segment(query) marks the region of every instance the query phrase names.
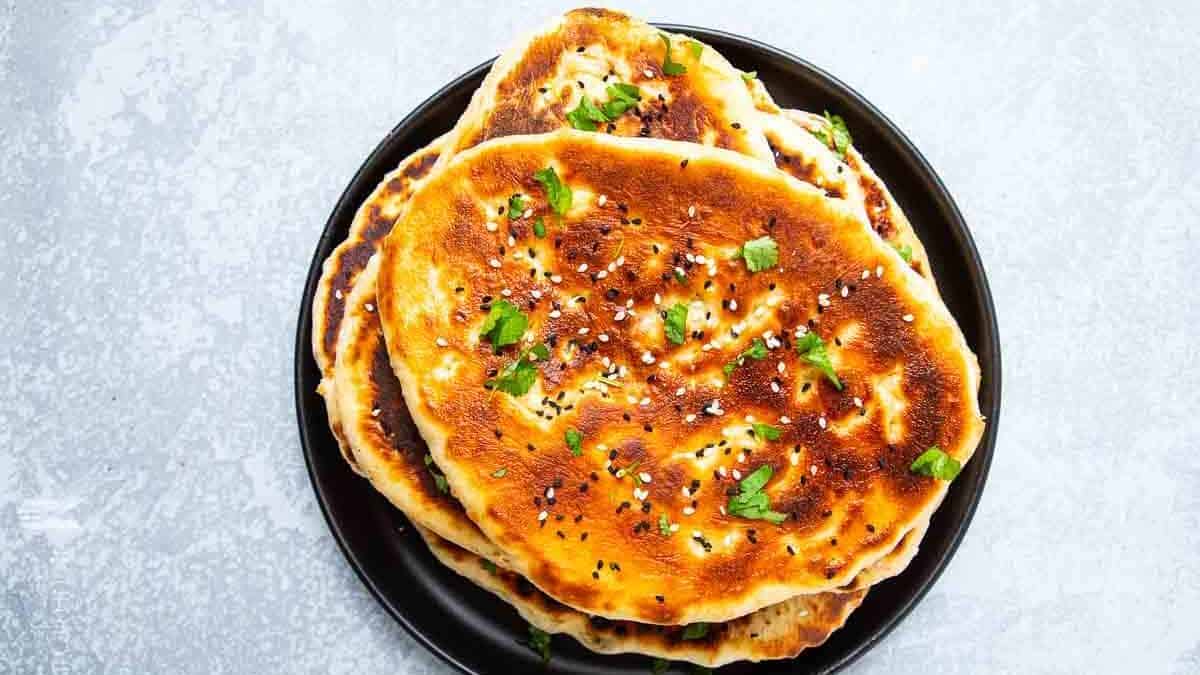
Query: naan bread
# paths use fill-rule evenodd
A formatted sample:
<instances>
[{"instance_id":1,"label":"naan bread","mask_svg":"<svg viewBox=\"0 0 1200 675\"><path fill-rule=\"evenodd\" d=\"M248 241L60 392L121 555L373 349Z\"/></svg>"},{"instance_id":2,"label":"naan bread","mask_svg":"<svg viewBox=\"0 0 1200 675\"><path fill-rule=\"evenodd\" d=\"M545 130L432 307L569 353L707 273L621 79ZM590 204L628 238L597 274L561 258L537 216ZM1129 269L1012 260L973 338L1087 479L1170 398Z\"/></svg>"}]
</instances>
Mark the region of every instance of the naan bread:
<instances>
[{"instance_id":1,"label":"naan bread","mask_svg":"<svg viewBox=\"0 0 1200 675\"><path fill-rule=\"evenodd\" d=\"M330 255L323 264L322 276L314 293L312 316L313 353L323 377L318 389L325 399L330 426L342 452L352 468L358 470L343 435L335 397L331 391L336 342L344 311L346 296L350 293L359 274L376 251L379 243L389 232L416 185L429 174L439 156L443 137L439 137L430 144L409 156L393 171L386 176L357 211L346 239Z\"/></svg>"},{"instance_id":2,"label":"naan bread","mask_svg":"<svg viewBox=\"0 0 1200 675\"><path fill-rule=\"evenodd\" d=\"M843 593L823 593L796 597L728 622L709 625L703 637L683 640L684 627L647 624L625 621L612 621L589 616L559 603L543 593L522 577L506 569L489 566L483 559L438 537L427 530L418 528L435 557L448 567L507 602L530 624L548 633L569 635L593 651L604 654L635 653L671 660L680 660L714 668L738 660L756 661L794 657L805 649L820 645L845 622L851 612L859 606L866 594L865 590Z\"/></svg>"},{"instance_id":3,"label":"naan bread","mask_svg":"<svg viewBox=\"0 0 1200 675\"><path fill-rule=\"evenodd\" d=\"M975 399L978 382L976 361L931 286L908 268L845 204L740 155L693 145L579 132L495 140L449 162L416 195L383 249L379 302L391 360L417 425L470 517L518 571L560 601L595 615L663 624L728 620L795 595L836 589L891 551L942 500L946 484L908 473L913 458L935 443L960 462L968 459L983 429ZM484 390L484 382L518 359L514 346L497 355L479 336L487 305L505 296L530 314L529 338L554 347L529 395L516 397ZM766 488L774 510L790 514L782 527L721 514L736 472L748 473L767 463L777 472ZM823 337L845 388L839 392L787 347L805 325ZM779 267L752 275L732 256L740 244L768 233L779 242ZM533 217L545 217L550 234L537 240L527 218L490 230L497 208L517 191L531 198ZM574 191L574 205L558 224L533 173L550 165ZM678 301L690 302L690 328L705 333L680 348L665 342L659 313ZM762 362L748 359L725 386L721 368L749 346L752 335L778 345ZM777 443L748 440L749 415L782 429ZM568 427L583 432L583 457L572 457L562 440ZM640 488L616 469L634 464L649 480ZM681 527L673 536L661 535L654 523L662 516ZM616 560L623 571L593 574L597 560ZM673 267L685 273L686 285L674 280Z\"/></svg>"}]
</instances>

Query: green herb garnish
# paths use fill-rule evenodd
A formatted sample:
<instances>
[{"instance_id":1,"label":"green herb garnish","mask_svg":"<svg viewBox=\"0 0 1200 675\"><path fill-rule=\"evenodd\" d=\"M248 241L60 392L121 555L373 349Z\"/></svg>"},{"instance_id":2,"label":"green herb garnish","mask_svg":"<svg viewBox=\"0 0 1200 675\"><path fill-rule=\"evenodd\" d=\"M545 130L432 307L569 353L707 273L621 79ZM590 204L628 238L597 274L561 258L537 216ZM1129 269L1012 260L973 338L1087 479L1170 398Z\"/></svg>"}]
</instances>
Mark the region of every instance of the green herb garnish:
<instances>
[{"instance_id":1,"label":"green herb garnish","mask_svg":"<svg viewBox=\"0 0 1200 675\"><path fill-rule=\"evenodd\" d=\"M768 269L777 265L779 257L778 246L770 236L766 236L744 243L737 256L744 259L750 272L757 272Z\"/></svg>"},{"instance_id":2,"label":"green herb garnish","mask_svg":"<svg viewBox=\"0 0 1200 675\"><path fill-rule=\"evenodd\" d=\"M641 99L640 89L633 85L621 83L613 83L606 88L606 92L611 99L602 106L603 113L612 121L637 104Z\"/></svg>"},{"instance_id":3,"label":"green herb garnish","mask_svg":"<svg viewBox=\"0 0 1200 675\"><path fill-rule=\"evenodd\" d=\"M961 470L961 463L947 454L936 445L929 448L914 460L910 467L910 472L947 481L953 480Z\"/></svg>"},{"instance_id":4,"label":"green herb garnish","mask_svg":"<svg viewBox=\"0 0 1200 675\"><path fill-rule=\"evenodd\" d=\"M686 341L686 321L688 313L688 307L681 303L677 303L669 309L668 309L664 317L665 325L665 332L668 339L674 344L681 345Z\"/></svg>"},{"instance_id":5,"label":"green herb garnish","mask_svg":"<svg viewBox=\"0 0 1200 675\"><path fill-rule=\"evenodd\" d=\"M565 115L567 119L573 128L585 131L596 131L598 123L608 123L609 117L601 109L596 107L588 97L584 96L577 107Z\"/></svg>"},{"instance_id":6,"label":"green herb garnish","mask_svg":"<svg viewBox=\"0 0 1200 675\"><path fill-rule=\"evenodd\" d=\"M564 435L565 441L573 456L582 456L582 445L583 435L577 430L573 428L569 428Z\"/></svg>"},{"instance_id":7,"label":"green herb garnish","mask_svg":"<svg viewBox=\"0 0 1200 675\"><path fill-rule=\"evenodd\" d=\"M526 200L519 194L513 194L510 198L508 204L508 216L510 220L515 220L521 217L526 209Z\"/></svg>"},{"instance_id":8,"label":"green herb garnish","mask_svg":"<svg viewBox=\"0 0 1200 675\"><path fill-rule=\"evenodd\" d=\"M564 184L551 166L535 172L534 178L543 186L547 193L547 199L553 211L560 216L570 209L572 202L572 193L569 187Z\"/></svg>"},{"instance_id":9,"label":"green herb garnish","mask_svg":"<svg viewBox=\"0 0 1200 675\"><path fill-rule=\"evenodd\" d=\"M498 568L495 563L487 559L481 558L480 561L482 567L492 575L496 575L498 572Z\"/></svg>"},{"instance_id":10,"label":"green herb garnish","mask_svg":"<svg viewBox=\"0 0 1200 675\"><path fill-rule=\"evenodd\" d=\"M685 42L686 45L695 59L699 59L702 53L703 45L694 39L690 39Z\"/></svg>"},{"instance_id":11,"label":"green herb garnish","mask_svg":"<svg viewBox=\"0 0 1200 675\"><path fill-rule=\"evenodd\" d=\"M751 346L744 351L734 360L728 363L723 367L723 371L726 377L730 377L735 369L743 364L746 358L750 358L757 360L762 360L766 358L768 352L764 341L760 338L755 338L752 342Z\"/></svg>"},{"instance_id":12,"label":"green herb garnish","mask_svg":"<svg viewBox=\"0 0 1200 675\"><path fill-rule=\"evenodd\" d=\"M748 82L753 80L757 78L757 71L749 71L747 72L742 72L741 76L743 80Z\"/></svg>"},{"instance_id":13,"label":"green herb garnish","mask_svg":"<svg viewBox=\"0 0 1200 675\"><path fill-rule=\"evenodd\" d=\"M498 469L490 475L494 478L503 478L507 473L507 469L502 467L502 468Z\"/></svg>"},{"instance_id":14,"label":"green herb garnish","mask_svg":"<svg viewBox=\"0 0 1200 675\"><path fill-rule=\"evenodd\" d=\"M781 429L764 423L753 423L752 427L756 437L769 441L774 441L779 439L781 435Z\"/></svg>"},{"instance_id":15,"label":"green herb garnish","mask_svg":"<svg viewBox=\"0 0 1200 675\"><path fill-rule=\"evenodd\" d=\"M671 57L671 46L670 39L666 34L660 33L660 39L663 41L666 48L662 70L665 75L670 76L676 76L681 75L687 72L687 68L683 64L673 61Z\"/></svg>"},{"instance_id":16,"label":"green herb garnish","mask_svg":"<svg viewBox=\"0 0 1200 675\"><path fill-rule=\"evenodd\" d=\"M551 655L550 649L551 635L530 624L529 629L529 638L527 645L534 651L540 654L543 662L549 663Z\"/></svg>"},{"instance_id":17,"label":"green herb garnish","mask_svg":"<svg viewBox=\"0 0 1200 675\"><path fill-rule=\"evenodd\" d=\"M748 519L766 520L777 525L785 521L788 515L771 510L767 494L762 491L765 485L773 474L773 470L769 464L764 464L740 482L740 493L730 498L727 507L727 514Z\"/></svg>"},{"instance_id":18,"label":"green herb garnish","mask_svg":"<svg viewBox=\"0 0 1200 675\"><path fill-rule=\"evenodd\" d=\"M911 263L913 256L913 250L911 246L906 244L901 246L897 245L892 245L906 263Z\"/></svg>"},{"instance_id":19,"label":"green herb garnish","mask_svg":"<svg viewBox=\"0 0 1200 675\"><path fill-rule=\"evenodd\" d=\"M432 456L427 453L424 458L424 463L434 480L438 490L444 494L449 494L449 486L446 478L436 470Z\"/></svg>"},{"instance_id":20,"label":"green herb garnish","mask_svg":"<svg viewBox=\"0 0 1200 675\"><path fill-rule=\"evenodd\" d=\"M839 115L832 115L826 110L824 116L828 129L822 128L810 132L828 147L834 150L841 159L845 159L847 150L852 143L852 139L844 120Z\"/></svg>"},{"instance_id":21,"label":"green herb garnish","mask_svg":"<svg viewBox=\"0 0 1200 675\"><path fill-rule=\"evenodd\" d=\"M504 300L500 300L493 303L481 331L481 337L487 338L492 344L494 351L499 352L502 347L518 342L523 335L528 325L528 317L514 305Z\"/></svg>"},{"instance_id":22,"label":"green herb garnish","mask_svg":"<svg viewBox=\"0 0 1200 675\"><path fill-rule=\"evenodd\" d=\"M543 218L538 217L533 224L532 228L534 235L538 238L544 238L546 234L546 230Z\"/></svg>"},{"instance_id":23,"label":"green herb garnish","mask_svg":"<svg viewBox=\"0 0 1200 675\"><path fill-rule=\"evenodd\" d=\"M708 633L710 624L702 622L687 624L681 635L681 640L695 640L704 638Z\"/></svg>"},{"instance_id":24,"label":"green herb garnish","mask_svg":"<svg viewBox=\"0 0 1200 675\"><path fill-rule=\"evenodd\" d=\"M667 537L671 536L672 533L670 527L671 525L668 518L665 514L660 514L658 522L659 529L662 536Z\"/></svg>"},{"instance_id":25,"label":"green herb garnish","mask_svg":"<svg viewBox=\"0 0 1200 675\"><path fill-rule=\"evenodd\" d=\"M838 391L842 390L843 386L833 367L826 350L825 344L815 332L809 331L796 343L796 348L806 362L818 368L834 386Z\"/></svg>"},{"instance_id":26,"label":"green herb garnish","mask_svg":"<svg viewBox=\"0 0 1200 675\"><path fill-rule=\"evenodd\" d=\"M499 390L514 396L525 395L531 388L536 379L538 371L534 360L545 360L549 358L549 350L543 343L522 351L518 359L508 364L493 378L486 381L484 386L489 389Z\"/></svg>"}]
</instances>

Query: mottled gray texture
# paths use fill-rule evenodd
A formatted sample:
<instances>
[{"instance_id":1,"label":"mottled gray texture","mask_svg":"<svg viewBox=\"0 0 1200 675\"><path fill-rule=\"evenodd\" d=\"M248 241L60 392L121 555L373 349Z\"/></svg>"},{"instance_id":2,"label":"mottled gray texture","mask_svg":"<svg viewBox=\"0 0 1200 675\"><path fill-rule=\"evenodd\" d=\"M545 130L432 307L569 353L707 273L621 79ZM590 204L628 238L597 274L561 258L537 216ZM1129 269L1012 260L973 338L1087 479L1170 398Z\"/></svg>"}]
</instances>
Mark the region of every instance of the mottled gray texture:
<instances>
[{"instance_id":1,"label":"mottled gray texture","mask_svg":"<svg viewBox=\"0 0 1200 675\"><path fill-rule=\"evenodd\" d=\"M0 11L0 294L7 319L0 324L0 672L42 673L447 672L383 613L344 562L319 513L302 463L292 407L292 342L297 305L310 255L331 205L368 151L397 120L447 80L495 53L517 32L554 11L555 3L344 3L161 1L63 4L6 1ZM1076 5L890 2L853 9L822 3L757 4L691 0L672 9L649 1L625 4L648 18L720 27L783 47L828 68L871 99L911 136L946 181L970 223L991 275L1004 339L1004 412L992 477L972 529L949 570L911 618L854 669L858 672L1199 672L1200 668L1200 499L1197 217L1200 213L1200 89L1197 4L1080 3Z\"/></svg>"}]
</instances>

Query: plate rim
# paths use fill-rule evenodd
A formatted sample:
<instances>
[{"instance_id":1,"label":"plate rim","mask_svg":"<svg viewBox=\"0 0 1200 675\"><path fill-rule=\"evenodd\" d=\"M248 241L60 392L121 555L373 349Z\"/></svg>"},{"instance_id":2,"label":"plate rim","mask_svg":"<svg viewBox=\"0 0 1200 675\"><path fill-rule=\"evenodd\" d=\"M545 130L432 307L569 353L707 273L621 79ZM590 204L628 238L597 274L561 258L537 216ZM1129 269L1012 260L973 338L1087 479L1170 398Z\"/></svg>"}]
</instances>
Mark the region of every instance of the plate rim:
<instances>
[{"instance_id":1,"label":"plate rim","mask_svg":"<svg viewBox=\"0 0 1200 675\"><path fill-rule=\"evenodd\" d=\"M891 119L849 85L822 68L787 51L755 39L727 31L686 24L652 22L653 26L672 32L691 34L706 40L710 36L780 59L811 72L868 114L885 132L882 139L897 146L897 150L916 162L932 185L937 209L945 213L957 247L966 253L965 260L983 319L976 352L989 352L992 366L981 380L979 398L989 395L992 404L985 431L971 460L978 466L975 480L968 486L966 509L949 534L947 548L940 554L933 569L905 603L894 610L887 621L826 668L823 672L839 672L853 664L888 636L915 609L942 576L963 540L981 501L995 451L1002 400L1002 357L997 314L983 261L967 223L944 182L918 148ZM498 57L492 57L460 74L418 104L384 135L356 170L330 211L310 260L297 323L293 369L294 397L301 448L308 476L323 518L348 564L379 605L421 645L453 668L469 675L476 672L428 636L389 600L365 569L358 552L350 546L341 523L334 518L314 461L313 421L309 419L303 370L312 363L311 342L311 302L322 274L323 264L337 231L338 215L350 205L353 191L368 170L375 165L396 136L438 104L447 95L488 70Z\"/></svg>"}]
</instances>

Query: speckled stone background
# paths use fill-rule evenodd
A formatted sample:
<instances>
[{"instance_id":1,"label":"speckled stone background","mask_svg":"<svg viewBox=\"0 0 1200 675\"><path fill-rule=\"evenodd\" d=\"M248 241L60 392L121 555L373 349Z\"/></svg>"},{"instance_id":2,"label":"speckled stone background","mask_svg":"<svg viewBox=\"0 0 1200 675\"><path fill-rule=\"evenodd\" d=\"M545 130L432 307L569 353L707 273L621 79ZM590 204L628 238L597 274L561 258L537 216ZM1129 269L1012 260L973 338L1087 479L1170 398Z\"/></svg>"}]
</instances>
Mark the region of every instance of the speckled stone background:
<instances>
[{"instance_id":1,"label":"speckled stone background","mask_svg":"<svg viewBox=\"0 0 1200 675\"><path fill-rule=\"evenodd\" d=\"M301 459L292 400L292 338L304 274L325 217L362 159L393 124L441 84L499 51L515 34L565 5L548 2L212 2L197 0L57 3L7 0L0 11L0 392L0 671L7 673L447 673L384 613L346 565L319 512ZM944 178L970 223L991 275L1004 344L1004 411L992 477L974 524L948 571L921 605L854 673L1200 672L1200 318L1197 227L1200 214L1200 10L1195 3L765 3L691 0L681 4L626 2L627 8L651 19L716 26L781 46L834 72L869 98L909 134Z\"/></svg>"}]
</instances>

